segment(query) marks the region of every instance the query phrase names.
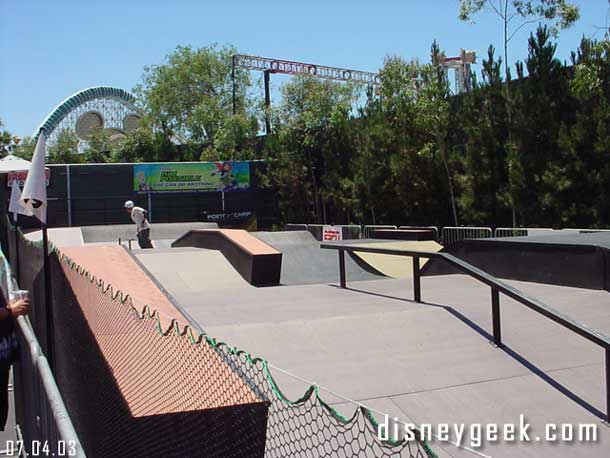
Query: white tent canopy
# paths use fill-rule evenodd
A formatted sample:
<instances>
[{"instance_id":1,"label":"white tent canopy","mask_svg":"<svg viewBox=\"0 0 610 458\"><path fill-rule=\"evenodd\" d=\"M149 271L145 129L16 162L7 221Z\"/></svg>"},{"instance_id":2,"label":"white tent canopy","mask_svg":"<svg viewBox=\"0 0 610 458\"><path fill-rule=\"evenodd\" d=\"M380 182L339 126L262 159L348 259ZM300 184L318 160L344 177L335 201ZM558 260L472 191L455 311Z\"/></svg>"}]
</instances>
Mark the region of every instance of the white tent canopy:
<instances>
[{"instance_id":1,"label":"white tent canopy","mask_svg":"<svg viewBox=\"0 0 610 458\"><path fill-rule=\"evenodd\" d=\"M26 171L30 170L31 162L10 154L0 160L0 173Z\"/></svg>"}]
</instances>

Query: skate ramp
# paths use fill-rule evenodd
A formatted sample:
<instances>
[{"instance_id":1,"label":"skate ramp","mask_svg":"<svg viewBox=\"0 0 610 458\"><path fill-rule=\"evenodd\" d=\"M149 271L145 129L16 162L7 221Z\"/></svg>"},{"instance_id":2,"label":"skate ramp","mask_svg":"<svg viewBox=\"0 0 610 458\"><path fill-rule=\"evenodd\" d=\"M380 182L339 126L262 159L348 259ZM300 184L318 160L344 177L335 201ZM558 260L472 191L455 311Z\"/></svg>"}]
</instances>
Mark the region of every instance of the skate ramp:
<instances>
[{"instance_id":1,"label":"skate ramp","mask_svg":"<svg viewBox=\"0 0 610 458\"><path fill-rule=\"evenodd\" d=\"M445 247L443 251L453 255L499 278L610 291L610 232L582 233L555 231L563 233L516 237L462 240ZM422 272L423 276L446 275L455 273L454 268L439 260L431 260Z\"/></svg>"},{"instance_id":2,"label":"skate ramp","mask_svg":"<svg viewBox=\"0 0 610 458\"><path fill-rule=\"evenodd\" d=\"M327 250L320 249L320 243L308 231L287 231L283 232L253 232L252 235L265 242L282 253L281 283L289 285L327 283L335 283L339 281L339 267L337 253ZM348 256L346 260L346 272L350 281L371 280L383 278L385 277L364 263L359 263Z\"/></svg>"},{"instance_id":3,"label":"skate ramp","mask_svg":"<svg viewBox=\"0 0 610 458\"><path fill-rule=\"evenodd\" d=\"M192 230L173 242L171 247L188 247L201 248L220 251L241 276L248 282L255 286L277 286L280 282L280 275L282 260L282 254L274 248L253 236L245 230L235 229L220 229Z\"/></svg>"},{"instance_id":4,"label":"skate ramp","mask_svg":"<svg viewBox=\"0 0 610 458\"><path fill-rule=\"evenodd\" d=\"M360 253L356 252L354 255L370 266L384 275L394 278L411 278L413 273L413 261L411 257L400 256L372 253ZM441 250L442 246L436 242L428 240L429 241L402 241L362 243L358 246L374 248L401 249L419 251L437 252ZM420 267L422 267L429 261L420 257Z\"/></svg>"},{"instance_id":5,"label":"skate ramp","mask_svg":"<svg viewBox=\"0 0 610 458\"><path fill-rule=\"evenodd\" d=\"M220 251L187 247L183 248L172 248L152 250L142 250L134 251L135 256L160 284L165 290L180 302L185 297L192 299L200 296L200 301L205 301L206 294L213 292L231 291L240 288L253 288L250 284L240 275Z\"/></svg>"},{"instance_id":6,"label":"skate ramp","mask_svg":"<svg viewBox=\"0 0 610 458\"><path fill-rule=\"evenodd\" d=\"M135 224L124 224L120 225L81 226L83 240L85 244L108 242L118 243L119 237L123 240L136 239L136 235ZM165 240L170 239L174 240L192 230L201 229L211 229L218 228L217 223L193 222L182 222L178 223L151 223L151 240Z\"/></svg>"},{"instance_id":7,"label":"skate ramp","mask_svg":"<svg viewBox=\"0 0 610 458\"><path fill-rule=\"evenodd\" d=\"M48 228L48 238L56 247L74 247L83 246L84 244L83 236L79 227L71 227L67 228ZM25 238L31 241L42 241L42 230L34 230L25 234Z\"/></svg>"}]
</instances>

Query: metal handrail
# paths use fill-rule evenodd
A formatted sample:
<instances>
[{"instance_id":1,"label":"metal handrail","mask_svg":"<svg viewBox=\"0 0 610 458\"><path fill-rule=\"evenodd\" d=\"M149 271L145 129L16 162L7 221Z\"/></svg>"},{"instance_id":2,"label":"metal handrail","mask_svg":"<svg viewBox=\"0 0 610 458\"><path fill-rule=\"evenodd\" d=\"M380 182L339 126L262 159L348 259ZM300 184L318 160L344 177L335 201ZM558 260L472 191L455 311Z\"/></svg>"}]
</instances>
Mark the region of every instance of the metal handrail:
<instances>
[{"instance_id":1,"label":"metal handrail","mask_svg":"<svg viewBox=\"0 0 610 458\"><path fill-rule=\"evenodd\" d=\"M499 292L507 296L605 349L606 389L606 421L610 422L610 337L586 326L563 313L540 301L529 296L522 291L500 280L486 272L448 253L418 251L394 248L390 249L375 247L376 248L333 243L322 243L319 248L337 250L339 255L340 283L341 288L346 288L345 258L345 252L362 252L413 257L414 302L421 302L421 276L419 258L440 259L475 279L491 287L493 340L494 344L501 348L502 345L499 300Z\"/></svg>"},{"instance_id":2,"label":"metal handrail","mask_svg":"<svg viewBox=\"0 0 610 458\"><path fill-rule=\"evenodd\" d=\"M17 321L18 325L29 348L33 366L36 370L47 396L48 400L60 438L66 442L74 444L74 454L70 455L80 458L86 458L84 451L62 398L54 378L48 362L41 349L40 345L30 324L28 319L23 316L18 316Z\"/></svg>"},{"instance_id":3,"label":"metal handrail","mask_svg":"<svg viewBox=\"0 0 610 458\"><path fill-rule=\"evenodd\" d=\"M71 420L47 359L34 332L28 317L24 316L18 316L16 321L27 347L33 369L41 384L52 413L55 427L59 437L67 444L73 446L74 452L69 455L79 458L87 458L84 450ZM10 300L14 300L14 292L19 288L12 274L12 269L6 258L2 254L0 261L4 277L1 286L2 292ZM15 426L19 435L21 435L19 423Z\"/></svg>"}]
</instances>

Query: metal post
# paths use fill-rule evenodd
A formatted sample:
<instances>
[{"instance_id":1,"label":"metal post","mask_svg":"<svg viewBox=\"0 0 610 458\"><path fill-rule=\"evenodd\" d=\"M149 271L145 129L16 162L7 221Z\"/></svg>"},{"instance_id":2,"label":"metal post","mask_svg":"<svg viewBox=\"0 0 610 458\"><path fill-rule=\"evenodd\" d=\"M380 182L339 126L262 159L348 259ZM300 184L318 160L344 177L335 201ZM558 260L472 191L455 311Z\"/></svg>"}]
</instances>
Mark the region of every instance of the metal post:
<instances>
[{"instance_id":1,"label":"metal post","mask_svg":"<svg viewBox=\"0 0 610 458\"><path fill-rule=\"evenodd\" d=\"M419 256L413 256L412 260L413 264L413 274L414 296L414 301L419 303L421 300L421 281Z\"/></svg>"},{"instance_id":2,"label":"metal post","mask_svg":"<svg viewBox=\"0 0 610 458\"><path fill-rule=\"evenodd\" d=\"M19 236L18 215L19 214L15 213L15 232L14 236L15 244L15 251L16 273L15 277L18 285L20 284L20 262L19 245L20 243Z\"/></svg>"},{"instance_id":3,"label":"metal post","mask_svg":"<svg viewBox=\"0 0 610 458\"><path fill-rule=\"evenodd\" d=\"M499 347L503 346L501 338L501 330L500 309L500 305L499 290L493 287L491 288L492 310L493 336L493 342L495 346Z\"/></svg>"},{"instance_id":4,"label":"metal post","mask_svg":"<svg viewBox=\"0 0 610 458\"><path fill-rule=\"evenodd\" d=\"M47 345L47 359L52 370L54 369L53 346L54 337L53 332L53 312L52 297L50 273L50 268L48 246L48 240L47 227L46 223L42 223L43 239L43 264L45 287L44 293L46 314L46 329L47 337L46 341Z\"/></svg>"},{"instance_id":5,"label":"metal post","mask_svg":"<svg viewBox=\"0 0 610 458\"><path fill-rule=\"evenodd\" d=\"M268 135L271 134L270 108L270 71L265 69L264 74L264 80L265 102L265 123L266 129L265 133Z\"/></svg>"},{"instance_id":6,"label":"metal post","mask_svg":"<svg viewBox=\"0 0 610 458\"><path fill-rule=\"evenodd\" d=\"M72 225L72 217L71 196L71 180L70 165L66 165L67 175L67 197L68 219L68 226L71 227Z\"/></svg>"},{"instance_id":7,"label":"metal post","mask_svg":"<svg viewBox=\"0 0 610 458\"><path fill-rule=\"evenodd\" d=\"M148 221L151 222L152 222L152 204L151 193L149 190L148 195Z\"/></svg>"},{"instance_id":8,"label":"metal post","mask_svg":"<svg viewBox=\"0 0 610 458\"><path fill-rule=\"evenodd\" d=\"M231 74L232 82L232 103L233 115L237 114L236 113L236 86L235 73L236 61L236 57L234 54L232 57L232 70Z\"/></svg>"},{"instance_id":9,"label":"metal post","mask_svg":"<svg viewBox=\"0 0 610 458\"><path fill-rule=\"evenodd\" d=\"M225 212L225 193L223 190L221 193L221 201L222 211Z\"/></svg>"},{"instance_id":10,"label":"metal post","mask_svg":"<svg viewBox=\"0 0 610 458\"><path fill-rule=\"evenodd\" d=\"M345 255L344 250L338 250L339 258L339 266L340 280L340 284L341 288L346 288L346 282L345 261Z\"/></svg>"},{"instance_id":11,"label":"metal post","mask_svg":"<svg viewBox=\"0 0 610 458\"><path fill-rule=\"evenodd\" d=\"M610 347L605 347L605 360L606 382L606 421L610 424Z\"/></svg>"}]
</instances>

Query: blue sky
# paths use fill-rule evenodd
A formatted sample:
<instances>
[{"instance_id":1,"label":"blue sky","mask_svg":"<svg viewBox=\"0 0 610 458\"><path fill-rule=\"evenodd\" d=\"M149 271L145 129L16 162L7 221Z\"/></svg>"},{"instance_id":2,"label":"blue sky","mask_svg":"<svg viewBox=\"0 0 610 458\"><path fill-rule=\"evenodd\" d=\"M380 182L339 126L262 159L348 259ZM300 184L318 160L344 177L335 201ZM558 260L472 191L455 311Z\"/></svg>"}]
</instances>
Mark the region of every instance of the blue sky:
<instances>
[{"instance_id":1,"label":"blue sky","mask_svg":"<svg viewBox=\"0 0 610 458\"><path fill-rule=\"evenodd\" d=\"M216 42L234 44L239 52L377 72L387 54L397 54L426 61L432 40L437 39L448 55L458 55L460 48L473 49L483 58L490 43L501 49L501 31L499 18L490 13L479 13L474 25L457 20L459 0L453 0L342 0L272 1L236 0L230 1L182 0L113 0L93 1L71 0L0 0L0 119L13 134L28 136L58 103L76 91L96 85L118 86L130 91L140 80L144 66L161 63L165 55L179 45L205 46ZM571 29L562 33L558 41L558 58L567 61L583 35L592 36L596 31L595 26L608 26L608 0L575 0L581 7L581 20ZM527 52L527 39L532 28L524 28L511 43L509 60L523 59ZM274 79L276 87L282 79Z\"/></svg>"}]
</instances>

